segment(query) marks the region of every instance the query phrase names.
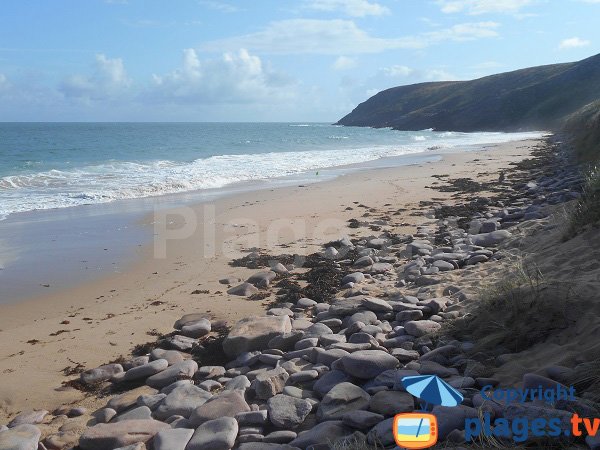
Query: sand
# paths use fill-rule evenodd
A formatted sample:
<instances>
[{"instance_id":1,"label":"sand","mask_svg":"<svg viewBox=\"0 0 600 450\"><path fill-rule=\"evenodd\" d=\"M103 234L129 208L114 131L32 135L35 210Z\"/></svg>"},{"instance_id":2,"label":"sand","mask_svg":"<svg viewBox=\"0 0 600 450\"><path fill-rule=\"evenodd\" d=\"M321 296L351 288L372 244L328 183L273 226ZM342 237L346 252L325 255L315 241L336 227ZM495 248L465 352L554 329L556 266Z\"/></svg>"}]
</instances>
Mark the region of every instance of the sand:
<instances>
[{"instance_id":1,"label":"sand","mask_svg":"<svg viewBox=\"0 0 600 450\"><path fill-rule=\"evenodd\" d=\"M78 390L60 388L66 378L62 369L79 365L92 368L130 353L133 346L153 340L152 334L171 331L173 322L185 313L202 312L231 323L241 318L264 311L264 301L254 301L225 294L227 287L219 283L219 279L231 276L246 279L253 271L227 265L232 258L241 256L255 246L274 254L291 253L306 255L318 250L320 244L344 235L354 236L356 230L347 227L349 218L359 219L371 209L395 216L396 232L414 232L415 226L429 220L426 214L428 208L419 206L419 202L435 199L446 200L452 195L426 188L441 182L433 175L448 175L452 178L471 177L486 181L497 179L499 171L509 167L510 162L523 159L538 142L531 140L488 146L472 152L445 154L442 161L394 168L366 170L321 183L251 192L170 211L167 234L181 237L165 241L164 213L144 219L155 223L155 241L141 249L139 260L121 274L111 274L94 281L55 293L0 307L0 424L24 409L51 409L74 402L94 407L94 399L85 400ZM192 294L196 289L210 293Z\"/></svg>"}]
</instances>

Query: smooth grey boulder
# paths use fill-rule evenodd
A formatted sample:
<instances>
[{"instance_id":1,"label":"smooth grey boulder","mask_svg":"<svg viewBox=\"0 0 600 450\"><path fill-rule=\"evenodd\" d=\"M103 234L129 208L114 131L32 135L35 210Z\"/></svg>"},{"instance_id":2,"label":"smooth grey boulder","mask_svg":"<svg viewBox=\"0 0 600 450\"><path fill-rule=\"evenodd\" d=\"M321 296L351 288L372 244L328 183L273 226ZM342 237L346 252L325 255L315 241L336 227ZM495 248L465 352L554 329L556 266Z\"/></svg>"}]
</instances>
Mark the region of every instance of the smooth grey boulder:
<instances>
[{"instance_id":1,"label":"smooth grey boulder","mask_svg":"<svg viewBox=\"0 0 600 450\"><path fill-rule=\"evenodd\" d=\"M268 416L271 423L277 427L287 429L294 429L303 423L306 418L310 413L312 409L312 404L310 401L281 394L278 394L268 400L267 404Z\"/></svg>"},{"instance_id":2,"label":"smooth grey boulder","mask_svg":"<svg viewBox=\"0 0 600 450\"><path fill-rule=\"evenodd\" d=\"M144 365L132 368L125 373L124 380L127 381L132 381L141 379L145 379L151 376L161 372L166 369L170 365L166 359L158 359L148 363Z\"/></svg>"},{"instance_id":3,"label":"smooth grey boulder","mask_svg":"<svg viewBox=\"0 0 600 450\"><path fill-rule=\"evenodd\" d=\"M113 409L118 413L124 411L129 408L137 404L137 400L140 396L145 395L154 395L158 393L157 390L148 386L141 386L114 397L108 401L107 406Z\"/></svg>"},{"instance_id":4,"label":"smooth grey boulder","mask_svg":"<svg viewBox=\"0 0 600 450\"><path fill-rule=\"evenodd\" d=\"M342 418L342 422L349 427L361 430L367 430L371 428L379 423L385 419L383 415L378 414L374 412L362 410L353 410L355 411L350 411L344 414Z\"/></svg>"},{"instance_id":5,"label":"smooth grey boulder","mask_svg":"<svg viewBox=\"0 0 600 450\"><path fill-rule=\"evenodd\" d=\"M152 419L152 413L150 409L146 406L139 406L139 407L129 410L123 413L118 415L111 420L111 423L115 423L130 420L145 420Z\"/></svg>"},{"instance_id":6,"label":"smooth grey boulder","mask_svg":"<svg viewBox=\"0 0 600 450\"><path fill-rule=\"evenodd\" d=\"M11 428L21 425L30 424L38 424L42 422L48 413L48 410L31 410L22 412L15 417L8 423L8 427Z\"/></svg>"},{"instance_id":7,"label":"smooth grey boulder","mask_svg":"<svg viewBox=\"0 0 600 450\"><path fill-rule=\"evenodd\" d=\"M151 440L159 431L170 428L169 424L154 420L128 420L119 422L107 424L99 424L86 429L80 438L79 447L84 450L109 450Z\"/></svg>"},{"instance_id":8,"label":"smooth grey boulder","mask_svg":"<svg viewBox=\"0 0 600 450\"><path fill-rule=\"evenodd\" d=\"M222 417L216 419L210 420L199 426L194 433L185 450L230 450L234 445L239 429L237 421L231 417Z\"/></svg>"},{"instance_id":9,"label":"smooth grey boulder","mask_svg":"<svg viewBox=\"0 0 600 450\"><path fill-rule=\"evenodd\" d=\"M250 352L254 350L262 350L268 348L269 341L275 337L292 331L292 327L290 319L287 315L282 316L266 316L260 317L254 316L243 319L237 322L223 342L223 349L226 355L231 358L235 358L245 352Z\"/></svg>"},{"instance_id":10,"label":"smooth grey boulder","mask_svg":"<svg viewBox=\"0 0 600 450\"><path fill-rule=\"evenodd\" d=\"M252 383L257 397L264 400L268 399L279 393L281 393L289 377L289 375L286 370L281 367L277 367L277 368L258 374Z\"/></svg>"},{"instance_id":11,"label":"smooth grey boulder","mask_svg":"<svg viewBox=\"0 0 600 450\"><path fill-rule=\"evenodd\" d=\"M388 353L381 350L359 350L341 358L341 365L346 373L357 378L364 379L373 379L386 370L393 369L399 365L399 361L394 357Z\"/></svg>"},{"instance_id":12,"label":"smooth grey boulder","mask_svg":"<svg viewBox=\"0 0 600 450\"><path fill-rule=\"evenodd\" d=\"M344 382L333 387L323 398L318 407L317 414L317 420L321 422L331 420L341 420L344 415L350 411L367 409L370 399L370 395L358 386L348 382Z\"/></svg>"},{"instance_id":13,"label":"smooth grey boulder","mask_svg":"<svg viewBox=\"0 0 600 450\"><path fill-rule=\"evenodd\" d=\"M351 377L343 371L339 370L332 370L329 372L327 372L323 375L315 382L313 386L313 390L323 396L328 392L336 385L346 382L351 381Z\"/></svg>"},{"instance_id":14,"label":"smooth grey boulder","mask_svg":"<svg viewBox=\"0 0 600 450\"><path fill-rule=\"evenodd\" d=\"M227 290L228 295L234 295L248 297L253 295L259 292L258 288L252 284L245 282Z\"/></svg>"},{"instance_id":15,"label":"smooth grey boulder","mask_svg":"<svg viewBox=\"0 0 600 450\"><path fill-rule=\"evenodd\" d=\"M41 432L35 425L27 424L21 424L7 430L0 432L0 449L5 450L37 450Z\"/></svg>"},{"instance_id":16,"label":"smooth grey boulder","mask_svg":"<svg viewBox=\"0 0 600 450\"><path fill-rule=\"evenodd\" d=\"M87 370L80 374L80 379L83 383L88 384L92 384L110 380L113 376L123 372L124 370L121 364L106 364L93 369Z\"/></svg>"},{"instance_id":17,"label":"smooth grey boulder","mask_svg":"<svg viewBox=\"0 0 600 450\"><path fill-rule=\"evenodd\" d=\"M329 442L334 442L339 439L347 436L353 433L353 429L343 424L343 421L326 421L316 425L309 430L301 432L293 441L289 442L289 446L305 449L312 445L321 444ZM390 435L392 428L390 423L390 425Z\"/></svg>"},{"instance_id":18,"label":"smooth grey boulder","mask_svg":"<svg viewBox=\"0 0 600 450\"><path fill-rule=\"evenodd\" d=\"M235 417L238 413L247 412L251 410L243 395L238 391L226 391L216 396L194 410L189 419L192 424L197 427L205 422L215 419L225 417Z\"/></svg>"},{"instance_id":19,"label":"smooth grey boulder","mask_svg":"<svg viewBox=\"0 0 600 450\"><path fill-rule=\"evenodd\" d=\"M485 233L470 235L470 239L472 244L477 246L486 247L490 247L495 246L504 241L512 236L510 232L506 230L497 230L489 233Z\"/></svg>"},{"instance_id":20,"label":"smooth grey boulder","mask_svg":"<svg viewBox=\"0 0 600 450\"><path fill-rule=\"evenodd\" d=\"M211 332L211 324L210 320L204 318L194 322L188 323L182 327L181 332L184 336L195 338L199 338L205 336Z\"/></svg>"},{"instance_id":21,"label":"smooth grey boulder","mask_svg":"<svg viewBox=\"0 0 600 450\"><path fill-rule=\"evenodd\" d=\"M437 331L441 328L440 324L431 320L419 320L415 321L411 321L404 323L404 329L408 334L417 337L421 337L433 333Z\"/></svg>"},{"instance_id":22,"label":"smooth grey boulder","mask_svg":"<svg viewBox=\"0 0 600 450\"><path fill-rule=\"evenodd\" d=\"M392 391L379 391L372 396L369 405L369 410L387 417L406 412L412 412L414 409L414 399L412 395L406 392Z\"/></svg>"},{"instance_id":23,"label":"smooth grey boulder","mask_svg":"<svg viewBox=\"0 0 600 450\"><path fill-rule=\"evenodd\" d=\"M173 415L178 415L189 418L194 410L208 401L212 396L209 392L194 385L190 384L180 386L171 391L156 410L153 415L160 420L164 420Z\"/></svg>"},{"instance_id":24,"label":"smooth grey boulder","mask_svg":"<svg viewBox=\"0 0 600 450\"><path fill-rule=\"evenodd\" d=\"M393 418L389 418L381 422L374 427L368 432L367 437L367 442L372 445L378 444L386 447L394 445L395 441L393 431Z\"/></svg>"},{"instance_id":25,"label":"smooth grey boulder","mask_svg":"<svg viewBox=\"0 0 600 450\"><path fill-rule=\"evenodd\" d=\"M184 360L183 355L179 351L175 350L167 350L156 348L151 351L150 356L150 360L156 360L163 359L167 360L168 364L171 365L178 363Z\"/></svg>"},{"instance_id":26,"label":"smooth grey boulder","mask_svg":"<svg viewBox=\"0 0 600 450\"><path fill-rule=\"evenodd\" d=\"M191 438L194 433L194 429L178 428L174 428L172 429L166 429L159 432L155 435L153 441L152 440L154 450L185 450L186 447Z\"/></svg>"},{"instance_id":27,"label":"smooth grey boulder","mask_svg":"<svg viewBox=\"0 0 600 450\"><path fill-rule=\"evenodd\" d=\"M188 378L192 378L199 367L196 362L192 360L186 360L179 363L177 363L158 373L150 377L146 380L146 384L155 388L162 388L182 379Z\"/></svg>"}]
</instances>

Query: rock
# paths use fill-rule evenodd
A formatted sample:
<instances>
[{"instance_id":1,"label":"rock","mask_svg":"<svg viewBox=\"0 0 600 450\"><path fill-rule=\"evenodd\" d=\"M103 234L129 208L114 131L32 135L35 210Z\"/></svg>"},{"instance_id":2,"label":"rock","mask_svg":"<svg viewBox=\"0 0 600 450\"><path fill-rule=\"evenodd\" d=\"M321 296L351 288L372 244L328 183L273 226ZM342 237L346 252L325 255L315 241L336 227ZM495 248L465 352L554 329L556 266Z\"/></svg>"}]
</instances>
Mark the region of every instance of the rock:
<instances>
[{"instance_id":1,"label":"rock","mask_svg":"<svg viewBox=\"0 0 600 450\"><path fill-rule=\"evenodd\" d=\"M386 447L394 445L395 441L393 433L393 418L389 418L381 422L371 429L367 435L367 442L372 445L378 444Z\"/></svg>"},{"instance_id":2,"label":"rock","mask_svg":"<svg viewBox=\"0 0 600 450\"><path fill-rule=\"evenodd\" d=\"M314 337L319 338L324 335L334 334L330 328L325 325L321 323L317 323L307 327L304 331L304 338L310 338Z\"/></svg>"},{"instance_id":3,"label":"rock","mask_svg":"<svg viewBox=\"0 0 600 450\"><path fill-rule=\"evenodd\" d=\"M166 369L170 365L166 359L158 359L148 363L144 365L132 368L125 373L124 380L129 381L144 379L161 372Z\"/></svg>"},{"instance_id":4,"label":"rock","mask_svg":"<svg viewBox=\"0 0 600 450\"><path fill-rule=\"evenodd\" d=\"M408 310L401 311L396 314L396 321L400 322L413 321L417 321L422 319L424 314L422 310L416 309L406 309Z\"/></svg>"},{"instance_id":5,"label":"rock","mask_svg":"<svg viewBox=\"0 0 600 450\"><path fill-rule=\"evenodd\" d=\"M455 270L455 266L451 263L441 259L434 261L433 266L434 267L438 268L441 272Z\"/></svg>"},{"instance_id":6,"label":"rock","mask_svg":"<svg viewBox=\"0 0 600 450\"><path fill-rule=\"evenodd\" d=\"M591 450L600 450L600 435L597 434L596 436L586 436L585 441L588 446Z\"/></svg>"},{"instance_id":7,"label":"rock","mask_svg":"<svg viewBox=\"0 0 600 450\"><path fill-rule=\"evenodd\" d=\"M441 326L439 323L429 320L419 320L417 321L409 321L404 324L405 331L409 334L413 336L418 337L424 336L435 332L441 328Z\"/></svg>"},{"instance_id":8,"label":"rock","mask_svg":"<svg viewBox=\"0 0 600 450\"><path fill-rule=\"evenodd\" d=\"M317 380L313 386L314 390L323 396L329 392L334 386L351 380L351 377L345 373L339 370L334 370L325 373L319 380Z\"/></svg>"},{"instance_id":9,"label":"rock","mask_svg":"<svg viewBox=\"0 0 600 450\"><path fill-rule=\"evenodd\" d=\"M478 410L464 405L459 405L455 407L448 407L435 405L431 413L436 416L438 424L438 433L440 441L446 438L453 430L463 430L465 426L465 418L478 418Z\"/></svg>"},{"instance_id":10,"label":"rock","mask_svg":"<svg viewBox=\"0 0 600 450\"><path fill-rule=\"evenodd\" d=\"M294 440L289 443L290 446L305 449L312 445L321 444L329 442L334 442L339 439L352 434L354 430L344 425L342 421L327 421L316 425L309 430L301 432ZM390 423L390 434L392 428Z\"/></svg>"},{"instance_id":11,"label":"rock","mask_svg":"<svg viewBox=\"0 0 600 450\"><path fill-rule=\"evenodd\" d=\"M48 413L48 411L44 410L34 410L32 411L24 411L19 414L8 423L8 427L11 428L21 425L30 424L38 424L42 422Z\"/></svg>"},{"instance_id":12,"label":"rock","mask_svg":"<svg viewBox=\"0 0 600 450\"><path fill-rule=\"evenodd\" d=\"M226 372L225 368L222 366L202 366L196 371L195 376L201 378L216 378L224 376Z\"/></svg>"},{"instance_id":13,"label":"rock","mask_svg":"<svg viewBox=\"0 0 600 450\"><path fill-rule=\"evenodd\" d=\"M295 313L288 308L272 308L267 311L267 315L270 316L279 316L286 315L290 317L291 318L293 318L294 314Z\"/></svg>"},{"instance_id":14,"label":"rock","mask_svg":"<svg viewBox=\"0 0 600 450\"><path fill-rule=\"evenodd\" d=\"M185 336L195 338L199 338L208 334L211 332L211 322L207 319L201 319L197 321L187 324L181 328L181 333Z\"/></svg>"},{"instance_id":15,"label":"rock","mask_svg":"<svg viewBox=\"0 0 600 450\"><path fill-rule=\"evenodd\" d=\"M146 406L150 409L153 410L157 408L168 395L160 393L155 395L143 395L138 398L136 404L139 406Z\"/></svg>"},{"instance_id":16,"label":"rock","mask_svg":"<svg viewBox=\"0 0 600 450\"><path fill-rule=\"evenodd\" d=\"M268 412L268 416L272 424L280 428L289 429L293 429L302 424L312 409L312 405L310 401L303 399L293 397L286 395L279 394L270 398L267 403Z\"/></svg>"},{"instance_id":17,"label":"rock","mask_svg":"<svg viewBox=\"0 0 600 450\"><path fill-rule=\"evenodd\" d=\"M267 410L259 410L257 411L242 412L235 415L236 420L240 426L257 426L261 427L265 425L267 421L268 414Z\"/></svg>"},{"instance_id":18,"label":"rock","mask_svg":"<svg viewBox=\"0 0 600 450\"><path fill-rule=\"evenodd\" d=\"M436 375L442 378L458 375L458 370L452 367L448 368L434 361L423 360L420 362L420 366L418 370L419 374L424 375Z\"/></svg>"},{"instance_id":19,"label":"rock","mask_svg":"<svg viewBox=\"0 0 600 450\"><path fill-rule=\"evenodd\" d=\"M197 427L205 422L222 417L234 417L239 413L251 411L243 395L238 391L226 391L208 401L194 410L189 419L192 424Z\"/></svg>"},{"instance_id":20,"label":"rock","mask_svg":"<svg viewBox=\"0 0 600 450\"><path fill-rule=\"evenodd\" d=\"M360 258L359 258L354 262L354 266L357 267L363 267L372 266L374 263L373 259L369 256L364 256Z\"/></svg>"},{"instance_id":21,"label":"rock","mask_svg":"<svg viewBox=\"0 0 600 450\"><path fill-rule=\"evenodd\" d=\"M275 272L277 274L286 274L289 272L287 268L282 264L278 262L271 266L271 271Z\"/></svg>"},{"instance_id":22,"label":"rock","mask_svg":"<svg viewBox=\"0 0 600 450\"><path fill-rule=\"evenodd\" d=\"M480 234L470 235L470 239L472 244L478 246L485 247L489 247L494 246L504 241L512 236L510 232L506 230L499 230L488 233L484 233Z\"/></svg>"},{"instance_id":23,"label":"rock","mask_svg":"<svg viewBox=\"0 0 600 450\"><path fill-rule=\"evenodd\" d=\"M47 449L52 450L57 450L70 449L77 446L79 439L79 434L73 431L59 431L58 433L52 434L44 439L43 444ZM36 447L30 447L34 449L38 447ZM0 443L0 448L3 448Z\"/></svg>"},{"instance_id":24,"label":"rock","mask_svg":"<svg viewBox=\"0 0 600 450\"><path fill-rule=\"evenodd\" d=\"M0 432L0 449L5 450L38 450L38 444L41 434L40 430L35 425L27 424L21 424L8 429L8 430Z\"/></svg>"},{"instance_id":25,"label":"rock","mask_svg":"<svg viewBox=\"0 0 600 450\"><path fill-rule=\"evenodd\" d=\"M315 370L305 370L307 371L302 371L295 373L290 376L288 380L288 384L293 384L291 385L306 383L314 380L319 377L319 372Z\"/></svg>"},{"instance_id":26,"label":"rock","mask_svg":"<svg viewBox=\"0 0 600 450\"><path fill-rule=\"evenodd\" d=\"M179 362L183 361L183 355L176 350L165 350L161 348L156 348L150 352L150 359L154 360L159 359L166 359L170 366Z\"/></svg>"},{"instance_id":27,"label":"rock","mask_svg":"<svg viewBox=\"0 0 600 450\"><path fill-rule=\"evenodd\" d=\"M233 390L244 391L252 385L248 378L244 375L240 375L228 381L225 385L225 390Z\"/></svg>"},{"instance_id":28,"label":"rock","mask_svg":"<svg viewBox=\"0 0 600 450\"><path fill-rule=\"evenodd\" d=\"M343 277L341 281L342 286L343 285L347 283L362 283L365 279L365 275L361 272L354 272Z\"/></svg>"},{"instance_id":29,"label":"rock","mask_svg":"<svg viewBox=\"0 0 600 450\"><path fill-rule=\"evenodd\" d=\"M303 308L303 309L312 307L318 304L317 303L317 302L308 298L301 298L296 302L296 306L299 308Z\"/></svg>"},{"instance_id":30,"label":"rock","mask_svg":"<svg viewBox=\"0 0 600 450\"><path fill-rule=\"evenodd\" d=\"M175 364L160 372L150 377L145 381L149 386L157 388L162 388L182 379L188 378L192 378L198 368L198 366L196 362L192 360L186 360Z\"/></svg>"},{"instance_id":31,"label":"rock","mask_svg":"<svg viewBox=\"0 0 600 450\"><path fill-rule=\"evenodd\" d=\"M194 429L178 428L173 429L166 429L159 432L154 436L153 443L153 450L185 450L186 447L191 438L194 433Z\"/></svg>"},{"instance_id":32,"label":"rock","mask_svg":"<svg viewBox=\"0 0 600 450\"><path fill-rule=\"evenodd\" d=\"M342 422L349 427L361 430L367 430L371 428L379 423L384 420L384 416L370 411L360 410L353 410L355 411L350 411L344 414L342 418Z\"/></svg>"},{"instance_id":33,"label":"rock","mask_svg":"<svg viewBox=\"0 0 600 450\"><path fill-rule=\"evenodd\" d=\"M141 356L135 357L126 362L122 363L123 368L125 371L135 367L147 364L150 360L150 356L145 355ZM158 357L154 359L162 359ZM121 373L117 374L115 375L120 375Z\"/></svg>"},{"instance_id":34,"label":"rock","mask_svg":"<svg viewBox=\"0 0 600 450\"><path fill-rule=\"evenodd\" d=\"M248 278L247 282L257 287L261 287L265 288L269 286L270 282L276 278L277 274L272 271L262 271L264 272L259 272L255 274Z\"/></svg>"},{"instance_id":35,"label":"rock","mask_svg":"<svg viewBox=\"0 0 600 450\"><path fill-rule=\"evenodd\" d=\"M367 268L367 272L371 274L382 274L387 272L391 272L394 268L392 264L388 263L378 262Z\"/></svg>"},{"instance_id":36,"label":"rock","mask_svg":"<svg viewBox=\"0 0 600 450\"><path fill-rule=\"evenodd\" d=\"M181 330L183 326L185 326L204 319L207 319L207 313L189 313L191 314L186 314L176 321L173 328L177 330ZM235 280L239 281L238 279Z\"/></svg>"},{"instance_id":37,"label":"rock","mask_svg":"<svg viewBox=\"0 0 600 450\"><path fill-rule=\"evenodd\" d=\"M474 255L467 260L467 265L473 265L481 263L487 262L489 258L487 256L483 255Z\"/></svg>"},{"instance_id":38,"label":"rock","mask_svg":"<svg viewBox=\"0 0 600 450\"><path fill-rule=\"evenodd\" d=\"M102 408L93 413L92 415L96 420L97 423L108 423L113 417L117 415L117 411L111 408Z\"/></svg>"},{"instance_id":39,"label":"rock","mask_svg":"<svg viewBox=\"0 0 600 450\"><path fill-rule=\"evenodd\" d=\"M170 428L168 424L151 419L149 420L130 420L107 424L99 424L89 428L84 432L80 438L79 447L84 450L110 450L141 442L147 442L155 436L160 431Z\"/></svg>"},{"instance_id":40,"label":"rock","mask_svg":"<svg viewBox=\"0 0 600 450\"><path fill-rule=\"evenodd\" d=\"M268 348L273 349L278 349L284 351L288 351L292 350L297 342L303 338L304 333L300 331L291 331L293 332L278 335L271 339L268 343Z\"/></svg>"},{"instance_id":41,"label":"rock","mask_svg":"<svg viewBox=\"0 0 600 450\"><path fill-rule=\"evenodd\" d=\"M341 358L341 363L346 373L357 378L366 379L373 379L386 370L396 368L399 363L397 359L388 353L381 350L361 350L350 354Z\"/></svg>"},{"instance_id":42,"label":"rock","mask_svg":"<svg viewBox=\"0 0 600 450\"><path fill-rule=\"evenodd\" d=\"M370 399L370 395L358 386L348 382L344 382L333 387L323 398L317 410L317 420L321 422L331 420L341 420L346 412L357 410L367 409Z\"/></svg>"},{"instance_id":43,"label":"rock","mask_svg":"<svg viewBox=\"0 0 600 450\"><path fill-rule=\"evenodd\" d=\"M288 316L272 316L258 317L254 316L238 321L223 342L223 348L227 356L234 358L245 352L256 350L261 350L267 348L269 341L275 337L292 331L290 319Z\"/></svg>"},{"instance_id":44,"label":"rock","mask_svg":"<svg viewBox=\"0 0 600 450\"><path fill-rule=\"evenodd\" d=\"M111 423L114 423L129 420L143 420L152 419L152 413L150 409L146 406L139 406L141 407L134 408L123 413L118 415L111 420Z\"/></svg>"},{"instance_id":45,"label":"rock","mask_svg":"<svg viewBox=\"0 0 600 450\"><path fill-rule=\"evenodd\" d=\"M414 401L413 396L406 392L392 391L381 391L374 394L369 404L369 410L387 417L404 412L412 412L414 409Z\"/></svg>"},{"instance_id":46,"label":"rock","mask_svg":"<svg viewBox=\"0 0 600 450\"><path fill-rule=\"evenodd\" d=\"M198 343L197 339L186 336L181 335L177 335L169 336L160 342L167 347L184 352L188 352L194 348Z\"/></svg>"},{"instance_id":47,"label":"rock","mask_svg":"<svg viewBox=\"0 0 600 450\"><path fill-rule=\"evenodd\" d=\"M289 376L286 370L280 367L259 374L252 384L254 388L257 397L264 400L268 399L279 393L281 393Z\"/></svg>"},{"instance_id":48,"label":"rock","mask_svg":"<svg viewBox=\"0 0 600 450\"><path fill-rule=\"evenodd\" d=\"M227 290L227 294L240 296L249 297L259 292L258 288L251 284L246 282L245 282Z\"/></svg>"},{"instance_id":49,"label":"rock","mask_svg":"<svg viewBox=\"0 0 600 450\"><path fill-rule=\"evenodd\" d=\"M117 396L109 400L107 406L114 410L118 413L123 411L137 404L137 400L139 396L146 395L154 395L158 393L158 391L148 386L141 386L141 387L133 389Z\"/></svg>"},{"instance_id":50,"label":"rock","mask_svg":"<svg viewBox=\"0 0 600 450\"><path fill-rule=\"evenodd\" d=\"M269 434L264 437L263 442L268 443L284 444L288 443L297 437L297 433L293 431L287 430L278 430L280 431L275 431ZM284 450L283 447L277 447L278 450ZM262 446L261 448L256 450L262 450ZM294 447L289 447L290 450Z\"/></svg>"},{"instance_id":51,"label":"rock","mask_svg":"<svg viewBox=\"0 0 600 450\"><path fill-rule=\"evenodd\" d=\"M208 401L212 396L210 393L194 385L189 384L177 387L170 392L153 414L157 419L164 420L173 415L178 415L189 418L194 410Z\"/></svg>"},{"instance_id":52,"label":"rock","mask_svg":"<svg viewBox=\"0 0 600 450\"><path fill-rule=\"evenodd\" d=\"M222 417L205 422L199 426L194 433L185 450L229 450L234 446L238 431L238 425L236 420L231 417Z\"/></svg>"},{"instance_id":53,"label":"rock","mask_svg":"<svg viewBox=\"0 0 600 450\"><path fill-rule=\"evenodd\" d=\"M101 382L110 380L113 376L118 374L124 371L124 370L121 364L107 364L94 369L87 370L81 373L80 376L81 381L85 384L93 384Z\"/></svg>"},{"instance_id":54,"label":"rock","mask_svg":"<svg viewBox=\"0 0 600 450\"><path fill-rule=\"evenodd\" d=\"M233 277L227 277L219 280L220 285L221 284L228 285L232 285L241 281L240 278L231 276Z\"/></svg>"}]
</instances>

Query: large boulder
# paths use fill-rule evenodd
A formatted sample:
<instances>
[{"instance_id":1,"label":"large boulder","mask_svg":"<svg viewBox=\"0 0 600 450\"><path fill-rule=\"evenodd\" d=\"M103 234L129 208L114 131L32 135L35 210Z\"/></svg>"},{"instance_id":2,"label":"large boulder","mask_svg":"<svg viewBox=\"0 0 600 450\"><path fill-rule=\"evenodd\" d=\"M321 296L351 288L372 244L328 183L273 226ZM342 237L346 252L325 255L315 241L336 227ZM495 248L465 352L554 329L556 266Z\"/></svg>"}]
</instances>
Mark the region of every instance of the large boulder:
<instances>
[{"instance_id":1,"label":"large boulder","mask_svg":"<svg viewBox=\"0 0 600 450\"><path fill-rule=\"evenodd\" d=\"M239 427L237 421L231 417L223 417L208 421L199 426L194 433L185 450L229 450L234 446Z\"/></svg>"},{"instance_id":2,"label":"large boulder","mask_svg":"<svg viewBox=\"0 0 600 450\"><path fill-rule=\"evenodd\" d=\"M334 442L339 439L347 436L353 433L353 429L343 424L342 421L327 421L317 425L306 431L301 432L293 441L289 442L289 446L304 449L312 445L321 444L325 444L328 442ZM390 425L390 433L391 431L391 423Z\"/></svg>"},{"instance_id":3,"label":"large boulder","mask_svg":"<svg viewBox=\"0 0 600 450\"><path fill-rule=\"evenodd\" d=\"M158 407L154 414L157 419L164 420L173 415L179 415L188 419L194 410L208 401L212 396L209 392L196 386L191 384L187 384L178 387L171 391Z\"/></svg>"},{"instance_id":4,"label":"large boulder","mask_svg":"<svg viewBox=\"0 0 600 450\"><path fill-rule=\"evenodd\" d=\"M275 337L292 331L290 318L286 315L282 316L270 316L258 317L254 316L243 319L237 322L223 342L223 348L227 356L231 358L235 358L245 352L256 350L262 350L268 348L269 341Z\"/></svg>"},{"instance_id":5,"label":"large boulder","mask_svg":"<svg viewBox=\"0 0 600 450\"><path fill-rule=\"evenodd\" d=\"M142 442L147 442L155 436L159 431L171 428L168 424L151 419L149 420L130 420L107 424L99 424L87 429L80 438L79 447L84 450L111 450Z\"/></svg>"},{"instance_id":6,"label":"large boulder","mask_svg":"<svg viewBox=\"0 0 600 450\"><path fill-rule=\"evenodd\" d=\"M244 397L239 391L234 390L232 391L225 391L217 396L208 401L194 410L189 419L192 424L196 427L208 421L219 418L226 417L233 417L242 412L247 412L251 410Z\"/></svg>"},{"instance_id":7,"label":"large boulder","mask_svg":"<svg viewBox=\"0 0 600 450\"><path fill-rule=\"evenodd\" d=\"M5 450L38 450L38 444L41 434L40 430L36 426L29 424L22 424L1 432L0 433L0 449Z\"/></svg>"},{"instance_id":8,"label":"large boulder","mask_svg":"<svg viewBox=\"0 0 600 450\"><path fill-rule=\"evenodd\" d=\"M289 429L293 429L302 424L312 409L312 405L310 401L303 399L293 397L286 395L278 394L268 400L267 404L268 412L268 416L272 424L280 428Z\"/></svg>"},{"instance_id":9,"label":"large boulder","mask_svg":"<svg viewBox=\"0 0 600 450\"><path fill-rule=\"evenodd\" d=\"M358 386L348 382L344 382L333 387L323 398L319 405L317 412L317 421L341 420L346 413L350 411L367 409L370 399L370 395Z\"/></svg>"},{"instance_id":10,"label":"large boulder","mask_svg":"<svg viewBox=\"0 0 600 450\"><path fill-rule=\"evenodd\" d=\"M399 362L396 358L388 353L381 350L360 350L345 356L341 359L341 363L345 372L354 377L362 379L373 379L386 370L397 368Z\"/></svg>"}]
</instances>

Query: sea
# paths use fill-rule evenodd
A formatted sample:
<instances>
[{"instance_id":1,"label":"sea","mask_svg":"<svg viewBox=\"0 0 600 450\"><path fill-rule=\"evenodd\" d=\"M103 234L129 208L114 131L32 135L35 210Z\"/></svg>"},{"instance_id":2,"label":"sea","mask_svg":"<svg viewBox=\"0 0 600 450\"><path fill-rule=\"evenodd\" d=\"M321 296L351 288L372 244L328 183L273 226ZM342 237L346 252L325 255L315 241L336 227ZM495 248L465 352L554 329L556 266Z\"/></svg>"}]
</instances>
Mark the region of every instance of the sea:
<instances>
[{"instance_id":1,"label":"sea","mask_svg":"<svg viewBox=\"0 0 600 450\"><path fill-rule=\"evenodd\" d=\"M345 127L323 123L0 123L0 220L21 212L72 207L185 192L217 189L243 182L253 181L267 183L295 175L307 174L312 177L317 171L405 155L426 155L441 151L539 136L541 133L470 133L423 131L409 132L382 129Z\"/></svg>"},{"instance_id":2,"label":"sea","mask_svg":"<svg viewBox=\"0 0 600 450\"><path fill-rule=\"evenodd\" d=\"M12 303L94 280L108 273L121 273L139 257L139 249L153 240L154 229L143 217L157 209L203 202L240 192L319 182L362 169L414 164L440 159L445 152L468 151L489 144L540 137L544 132L508 133L466 133L425 130L410 132L381 129L345 127L324 123L0 123L0 304Z\"/></svg>"}]
</instances>

